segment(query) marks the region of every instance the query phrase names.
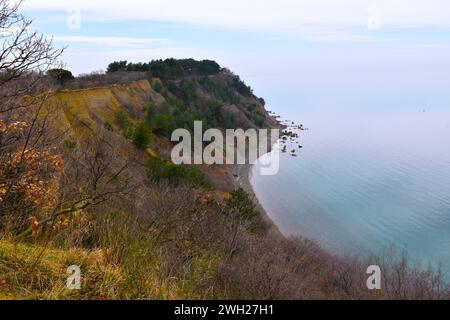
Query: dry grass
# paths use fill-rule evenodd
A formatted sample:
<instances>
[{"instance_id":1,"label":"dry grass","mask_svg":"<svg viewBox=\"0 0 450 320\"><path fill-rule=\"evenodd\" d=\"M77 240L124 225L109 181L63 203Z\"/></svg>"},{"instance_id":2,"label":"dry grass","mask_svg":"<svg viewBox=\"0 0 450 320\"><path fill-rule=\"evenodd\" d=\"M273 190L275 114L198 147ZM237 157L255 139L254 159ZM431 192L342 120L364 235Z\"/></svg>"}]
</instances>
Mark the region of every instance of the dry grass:
<instances>
[{"instance_id":1,"label":"dry grass","mask_svg":"<svg viewBox=\"0 0 450 320\"><path fill-rule=\"evenodd\" d=\"M40 245L29 244L13 242L9 240L0 240L0 299L83 299L111 297L121 277L120 270L112 265L106 265L102 250L89 251L76 248L62 250L53 248L46 248ZM67 272L67 267L72 265L81 265L83 290L68 290L66 286Z\"/></svg>"}]
</instances>

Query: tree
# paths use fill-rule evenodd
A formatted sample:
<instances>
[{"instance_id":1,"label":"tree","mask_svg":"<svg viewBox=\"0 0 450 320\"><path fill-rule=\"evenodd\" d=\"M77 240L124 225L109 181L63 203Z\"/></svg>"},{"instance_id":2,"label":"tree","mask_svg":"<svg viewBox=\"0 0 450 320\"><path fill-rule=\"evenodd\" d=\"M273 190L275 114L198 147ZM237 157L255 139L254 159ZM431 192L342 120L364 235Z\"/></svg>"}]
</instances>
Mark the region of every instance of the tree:
<instances>
[{"instance_id":1,"label":"tree","mask_svg":"<svg viewBox=\"0 0 450 320\"><path fill-rule=\"evenodd\" d=\"M0 25L2 45L0 49L0 114L8 112L19 108L28 106L27 102L18 97L31 93L36 90L41 85L40 80L47 70L54 66L63 50L54 49L51 39L31 28L31 21L26 18L18 11L22 1L14 2L6 0L0 0Z\"/></svg>"},{"instance_id":2,"label":"tree","mask_svg":"<svg viewBox=\"0 0 450 320\"><path fill-rule=\"evenodd\" d=\"M245 190L241 188L239 188L232 192L230 198L226 202L226 207L229 213L232 213L236 215L244 221L251 221L260 215L259 214L255 207L254 203Z\"/></svg>"},{"instance_id":3,"label":"tree","mask_svg":"<svg viewBox=\"0 0 450 320\"><path fill-rule=\"evenodd\" d=\"M58 82L58 83L62 85L66 82L75 79L71 71L60 68L56 69L51 69L47 71L47 75Z\"/></svg>"},{"instance_id":4,"label":"tree","mask_svg":"<svg viewBox=\"0 0 450 320\"><path fill-rule=\"evenodd\" d=\"M28 235L34 228L43 227L54 222L58 218L62 216L69 216L74 213L89 209L100 205L112 200L127 196L136 189L135 181L129 169L135 162L134 157L123 157L118 150L117 146L111 144L114 134L106 130L101 130L98 134L82 142L75 150L71 150L65 157L64 170L61 175L60 184L59 188L54 191L53 199L53 203L47 213L38 220L34 220L33 225L20 234L21 236Z\"/></svg>"},{"instance_id":5,"label":"tree","mask_svg":"<svg viewBox=\"0 0 450 320\"><path fill-rule=\"evenodd\" d=\"M116 61L110 64L107 69L108 73L121 71L132 72L149 72L152 77L159 78L163 80L166 80L192 76L205 76L218 74L222 70L220 66L217 62L210 60L197 61L193 59L178 59L171 58L163 60L154 60L148 63L129 63L126 61Z\"/></svg>"},{"instance_id":6,"label":"tree","mask_svg":"<svg viewBox=\"0 0 450 320\"><path fill-rule=\"evenodd\" d=\"M232 84L235 89L241 94L245 96L251 96L253 95L253 91L251 87L246 84L243 80L241 80L239 76L235 75L233 78Z\"/></svg>"},{"instance_id":7,"label":"tree","mask_svg":"<svg viewBox=\"0 0 450 320\"><path fill-rule=\"evenodd\" d=\"M150 142L150 130L147 124L145 123L141 123L135 130L133 137L133 142L138 149L143 149L147 148L147 147Z\"/></svg>"},{"instance_id":8,"label":"tree","mask_svg":"<svg viewBox=\"0 0 450 320\"><path fill-rule=\"evenodd\" d=\"M109 64L107 68L107 73L117 72L122 71L127 71L127 67L128 63L125 59L125 61L116 61L112 63Z\"/></svg>"}]
</instances>

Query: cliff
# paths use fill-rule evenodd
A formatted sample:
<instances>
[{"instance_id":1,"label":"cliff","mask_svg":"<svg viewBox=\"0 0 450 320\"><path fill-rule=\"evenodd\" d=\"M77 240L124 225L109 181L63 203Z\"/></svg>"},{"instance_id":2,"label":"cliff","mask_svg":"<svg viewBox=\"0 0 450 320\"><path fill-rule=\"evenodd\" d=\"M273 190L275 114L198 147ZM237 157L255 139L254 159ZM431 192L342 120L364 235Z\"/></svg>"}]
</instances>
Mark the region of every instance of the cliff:
<instances>
[{"instance_id":1,"label":"cliff","mask_svg":"<svg viewBox=\"0 0 450 320\"><path fill-rule=\"evenodd\" d=\"M173 165L168 158L172 145L168 138L174 128L190 128L194 120L204 120L205 127L234 128L272 127L278 125L264 110L264 100L259 98L235 75L208 62L204 65L190 60L179 63L173 61L157 63L158 69L149 71L159 74L126 81L128 75L102 76L93 83L71 84L73 88L59 88L51 93L44 109L39 106L31 123L25 114L18 114L17 122L2 126L0 131L8 140L8 160L2 163L4 169L1 173L13 183L12 192L1 188L0 271L0 299L322 299L448 299L450 291L438 271L420 269L412 266L403 255L400 261L392 251L381 257L363 257L339 258L323 251L317 244L302 238L290 239L277 235L255 206L250 196L242 189L235 190L233 177L226 166L191 167ZM380 262L384 279L390 285L376 291L366 290L367 266L373 264L373 259ZM69 290L66 286L69 266L80 266L81 281L79 290ZM174 68L161 68L161 64L174 66ZM27 128L35 128L28 134L23 134ZM120 77L118 84L110 83Z\"/></svg>"},{"instance_id":2,"label":"cliff","mask_svg":"<svg viewBox=\"0 0 450 320\"><path fill-rule=\"evenodd\" d=\"M62 89L58 91L50 98L49 103L57 115L58 129L67 133L69 138L74 141L86 139L99 132L100 128L105 128L114 133L115 144L123 147L125 152L131 153L133 132L140 123L147 123L153 132L147 151L149 155L169 159L171 149L173 145L169 140L171 131L178 127L185 127L193 124L193 120L203 120L207 125L225 128L244 128L273 127L277 125L276 120L270 117L264 107L262 100L251 94L241 94L230 85L231 76L223 72L215 76L204 77L197 80L189 79L189 88L194 94L188 97L182 92L187 80L176 80L163 83L159 78L137 80L130 83L80 89ZM202 172L211 185L217 190L229 192L234 190L234 178L230 168L225 166L200 166ZM161 125L156 119L172 112L175 122ZM220 115L215 117L210 114L209 106L216 109L215 113ZM175 113L187 108L186 116ZM177 124L177 118L189 120Z\"/></svg>"}]
</instances>

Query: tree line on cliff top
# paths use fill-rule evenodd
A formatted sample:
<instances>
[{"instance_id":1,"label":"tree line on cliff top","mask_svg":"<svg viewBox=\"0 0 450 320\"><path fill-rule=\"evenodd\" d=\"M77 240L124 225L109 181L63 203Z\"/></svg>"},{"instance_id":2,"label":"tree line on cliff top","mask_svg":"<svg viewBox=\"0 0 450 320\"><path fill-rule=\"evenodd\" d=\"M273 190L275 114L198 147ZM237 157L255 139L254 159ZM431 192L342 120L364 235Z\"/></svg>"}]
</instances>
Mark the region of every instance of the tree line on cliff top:
<instances>
[{"instance_id":1,"label":"tree line on cliff top","mask_svg":"<svg viewBox=\"0 0 450 320\"><path fill-rule=\"evenodd\" d=\"M177 80L189 77L204 77L217 75L221 72L227 70L220 66L217 62L210 60L203 60L199 61L192 59L179 59L170 58L163 60L156 60L146 63L133 63L125 61L116 61L109 64L107 68L107 73L122 72L148 72L151 77L163 80ZM233 86L239 93L248 96L250 96L254 93L250 86L246 85L237 75L233 75Z\"/></svg>"},{"instance_id":2,"label":"tree line on cliff top","mask_svg":"<svg viewBox=\"0 0 450 320\"><path fill-rule=\"evenodd\" d=\"M216 75L221 71L221 67L217 62L210 60L205 60L199 61L192 59L178 59L171 58L163 60L154 60L148 63L133 63L125 61L117 61L110 64L107 68L108 73L121 71L132 72L149 72L154 77L166 80L181 78L189 76L195 76Z\"/></svg>"}]
</instances>

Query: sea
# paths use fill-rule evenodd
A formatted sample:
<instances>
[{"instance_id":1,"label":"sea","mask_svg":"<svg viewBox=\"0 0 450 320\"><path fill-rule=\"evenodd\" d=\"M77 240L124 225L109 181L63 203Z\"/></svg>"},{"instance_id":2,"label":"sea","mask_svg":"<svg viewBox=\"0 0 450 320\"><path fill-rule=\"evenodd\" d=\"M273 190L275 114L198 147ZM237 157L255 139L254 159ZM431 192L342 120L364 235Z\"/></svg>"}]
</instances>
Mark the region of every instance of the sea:
<instances>
[{"instance_id":1,"label":"sea","mask_svg":"<svg viewBox=\"0 0 450 320\"><path fill-rule=\"evenodd\" d=\"M252 79L261 94L268 93L267 108L279 115L281 120L302 124L307 130L299 131L299 141L288 143L287 152L280 155L280 171L274 176L261 176L258 164L252 168L250 181L259 201L281 232L288 236L300 236L317 241L324 249L339 255L362 255L377 254L392 246L400 252L406 252L413 261L424 265L441 265L448 278L450 271L450 79L436 77L431 74L416 76L402 73L368 74L323 74L307 77L277 77ZM290 153L295 149L295 157Z\"/></svg>"}]
</instances>

